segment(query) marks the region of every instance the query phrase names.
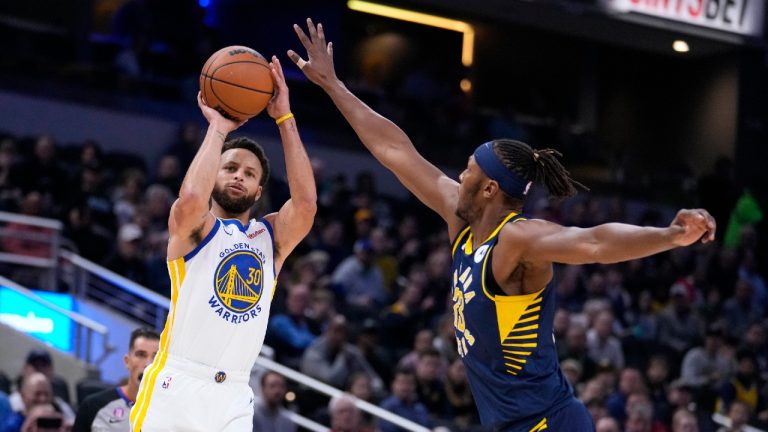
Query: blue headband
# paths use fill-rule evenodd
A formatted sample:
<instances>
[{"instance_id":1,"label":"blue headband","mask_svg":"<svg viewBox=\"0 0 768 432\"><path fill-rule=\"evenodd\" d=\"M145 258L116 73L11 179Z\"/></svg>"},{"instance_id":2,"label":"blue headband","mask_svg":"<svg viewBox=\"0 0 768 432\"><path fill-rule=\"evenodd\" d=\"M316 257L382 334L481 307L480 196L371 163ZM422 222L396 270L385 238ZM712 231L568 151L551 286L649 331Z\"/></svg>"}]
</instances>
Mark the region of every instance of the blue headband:
<instances>
[{"instance_id":1,"label":"blue headband","mask_svg":"<svg viewBox=\"0 0 768 432\"><path fill-rule=\"evenodd\" d=\"M508 169L499 159L494 151L492 142L487 142L477 147L474 153L475 161L485 174L491 179L497 182L502 190L512 197L522 199L527 195L532 182L525 179Z\"/></svg>"}]
</instances>

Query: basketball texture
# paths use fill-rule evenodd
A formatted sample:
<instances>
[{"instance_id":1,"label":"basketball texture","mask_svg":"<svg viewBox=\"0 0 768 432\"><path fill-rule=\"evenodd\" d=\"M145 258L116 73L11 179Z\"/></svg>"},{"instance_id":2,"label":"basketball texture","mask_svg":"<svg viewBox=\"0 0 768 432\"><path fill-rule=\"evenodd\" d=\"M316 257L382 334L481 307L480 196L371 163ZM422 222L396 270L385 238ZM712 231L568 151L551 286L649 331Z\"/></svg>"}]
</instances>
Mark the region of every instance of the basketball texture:
<instances>
[{"instance_id":1,"label":"basketball texture","mask_svg":"<svg viewBox=\"0 0 768 432\"><path fill-rule=\"evenodd\" d=\"M200 75L200 87L203 99L207 105L219 111L224 117L237 121L243 121L255 116L264 110L274 94L274 83L267 60L259 52L244 46L230 46L221 49L209 57L204 65Z\"/></svg>"}]
</instances>

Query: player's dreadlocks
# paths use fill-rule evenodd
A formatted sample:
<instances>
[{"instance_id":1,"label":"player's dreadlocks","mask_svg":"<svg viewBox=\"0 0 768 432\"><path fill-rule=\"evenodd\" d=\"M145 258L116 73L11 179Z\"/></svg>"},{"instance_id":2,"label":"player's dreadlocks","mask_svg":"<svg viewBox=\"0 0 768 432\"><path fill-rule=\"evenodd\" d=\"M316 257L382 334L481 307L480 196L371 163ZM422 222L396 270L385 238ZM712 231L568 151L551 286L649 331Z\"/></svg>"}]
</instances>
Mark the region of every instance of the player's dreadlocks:
<instances>
[{"instance_id":1,"label":"player's dreadlocks","mask_svg":"<svg viewBox=\"0 0 768 432\"><path fill-rule=\"evenodd\" d=\"M590 189L571 178L570 174L563 166L557 158L563 156L559 151L552 149L535 150L525 143L508 139L498 139L493 141L493 149L504 165L517 174L530 181L537 182L546 186L551 196L558 199L572 196L577 193L577 187L586 191Z\"/></svg>"}]
</instances>

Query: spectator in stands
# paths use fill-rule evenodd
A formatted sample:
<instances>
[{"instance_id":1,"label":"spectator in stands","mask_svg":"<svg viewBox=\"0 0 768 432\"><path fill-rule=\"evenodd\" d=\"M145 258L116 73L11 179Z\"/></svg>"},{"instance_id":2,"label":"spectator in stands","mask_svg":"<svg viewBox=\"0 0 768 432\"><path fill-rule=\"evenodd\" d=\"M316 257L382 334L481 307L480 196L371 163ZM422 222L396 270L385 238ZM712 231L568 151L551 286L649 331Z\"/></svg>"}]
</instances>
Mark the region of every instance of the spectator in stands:
<instances>
[{"instance_id":1,"label":"spectator in stands","mask_svg":"<svg viewBox=\"0 0 768 432\"><path fill-rule=\"evenodd\" d=\"M618 388L608 398L606 404L610 415L620 421L625 421L627 412L627 402L630 396L635 393L643 393L646 391L642 376L639 370L634 368L627 368L621 371Z\"/></svg>"},{"instance_id":2,"label":"spectator in stands","mask_svg":"<svg viewBox=\"0 0 768 432\"><path fill-rule=\"evenodd\" d=\"M465 366L462 360L457 358L450 365L446 376L445 387L446 396L448 404L448 413L454 424L463 430L479 422L479 418L476 407L467 378Z\"/></svg>"},{"instance_id":3,"label":"spectator in stands","mask_svg":"<svg viewBox=\"0 0 768 432\"><path fill-rule=\"evenodd\" d=\"M745 427L749 421L750 415L750 409L747 403L740 401L735 401L730 407L728 411L728 418L730 421L730 426L724 426L717 430L719 432L744 432L746 431Z\"/></svg>"},{"instance_id":4,"label":"spectator in stands","mask_svg":"<svg viewBox=\"0 0 768 432\"><path fill-rule=\"evenodd\" d=\"M578 362L582 368L581 378L584 380L590 380L597 372L597 364L588 353L587 338L587 331L583 324L575 322L571 324L566 333L566 338L558 346L560 352L559 357L561 361L567 359L572 359Z\"/></svg>"},{"instance_id":5,"label":"spectator in stands","mask_svg":"<svg viewBox=\"0 0 768 432\"><path fill-rule=\"evenodd\" d=\"M407 369L398 369L395 374L391 387L391 396L380 403L380 407L423 426L431 427L432 423L427 409L418 399L416 395L416 378L413 372ZM391 423L381 420L379 426L380 432L399 432L400 428Z\"/></svg>"},{"instance_id":6,"label":"spectator in stands","mask_svg":"<svg viewBox=\"0 0 768 432\"><path fill-rule=\"evenodd\" d=\"M338 220L332 219L320 231L320 240L316 248L328 254L329 258L328 265L330 269L337 269L339 265L348 255L348 250L344 245L344 231L342 223Z\"/></svg>"},{"instance_id":7,"label":"spectator in stands","mask_svg":"<svg viewBox=\"0 0 768 432\"><path fill-rule=\"evenodd\" d=\"M422 354L432 349L434 344L434 332L428 328L423 328L416 333L413 344L413 349L400 359L398 363L398 368L415 370L417 366L419 358Z\"/></svg>"},{"instance_id":8,"label":"spectator in stands","mask_svg":"<svg viewBox=\"0 0 768 432\"><path fill-rule=\"evenodd\" d=\"M196 122L186 122L180 125L178 139L165 149L165 155L171 155L176 157L181 168L188 168L198 150L201 141L200 136L201 128Z\"/></svg>"},{"instance_id":9,"label":"spectator in stands","mask_svg":"<svg viewBox=\"0 0 768 432\"><path fill-rule=\"evenodd\" d=\"M64 378L55 373L54 364L50 354L45 348L35 348L28 353L22 371L22 376L25 377L33 373L38 372L43 373L51 384L54 396L67 404L71 403L70 402L69 386ZM19 410L20 406L15 406L14 409Z\"/></svg>"},{"instance_id":10,"label":"spectator in stands","mask_svg":"<svg viewBox=\"0 0 768 432\"><path fill-rule=\"evenodd\" d=\"M112 196L115 203L113 207L118 226L122 226L128 223L134 222L138 211L140 211L141 200L143 195L145 176L141 171L134 169L130 169L123 173L123 178L121 184Z\"/></svg>"},{"instance_id":11,"label":"spectator in stands","mask_svg":"<svg viewBox=\"0 0 768 432\"><path fill-rule=\"evenodd\" d=\"M658 339L661 345L668 349L675 359L681 358L685 352L699 342L704 332L704 324L696 310L692 309L690 293L681 283L676 283L671 286L670 291L671 302L660 315L658 323Z\"/></svg>"},{"instance_id":12,"label":"spectator in stands","mask_svg":"<svg viewBox=\"0 0 768 432\"><path fill-rule=\"evenodd\" d=\"M596 427L596 432L622 432L618 422L614 418L610 417L603 417L597 422Z\"/></svg>"},{"instance_id":13,"label":"spectator in stands","mask_svg":"<svg viewBox=\"0 0 768 432\"><path fill-rule=\"evenodd\" d=\"M63 419L64 424L69 425L73 424L75 417L74 413L69 405L61 399L54 397L50 381L43 373L37 372L33 372L24 376L21 382L19 392L11 395L11 405L14 412L6 424L6 429L2 432L14 432L21 431L26 419L34 412L35 407L43 405L52 405L56 412L60 413ZM14 399L18 394L18 402Z\"/></svg>"},{"instance_id":14,"label":"spectator in stands","mask_svg":"<svg viewBox=\"0 0 768 432\"><path fill-rule=\"evenodd\" d=\"M334 396L329 402L330 422L330 428L331 432L365 432L371 430L363 426L361 411L356 407L354 399L346 395Z\"/></svg>"},{"instance_id":15,"label":"spectator in stands","mask_svg":"<svg viewBox=\"0 0 768 432\"><path fill-rule=\"evenodd\" d=\"M685 409L678 409L674 414L672 421L672 432L698 432L699 430L698 424L695 416L689 411Z\"/></svg>"},{"instance_id":16,"label":"spectator in stands","mask_svg":"<svg viewBox=\"0 0 768 432\"><path fill-rule=\"evenodd\" d=\"M67 174L56 157L56 144L53 137L49 135L42 135L35 141L34 153L30 159L17 165L12 175L14 183L20 186L23 193L35 190L41 192L44 202L53 205L59 205L66 201L68 183L63 179L67 179Z\"/></svg>"},{"instance_id":17,"label":"spectator in stands","mask_svg":"<svg viewBox=\"0 0 768 432\"><path fill-rule=\"evenodd\" d=\"M657 432L653 430L653 412L651 404L641 404L643 405L638 405L627 411L624 432Z\"/></svg>"},{"instance_id":18,"label":"spectator in stands","mask_svg":"<svg viewBox=\"0 0 768 432\"><path fill-rule=\"evenodd\" d=\"M275 315L270 320L267 337L271 346L276 349L276 360L288 367L298 370L303 353L317 337L310 327L309 319L307 315L310 297L310 290L308 286L303 284L296 284L289 287L286 300L286 309L285 313Z\"/></svg>"},{"instance_id":19,"label":"spectator in stands","mask_svg":"<svg viewBox=\"0 0 768 432\"><path fill-rule=\"evenodd\" d=\"M83 166L75 180L75 188L72 192L71 203L69 208L86 208L90 211L91 223L96 224L105 229L113 232L117 226L113 208L113 203L107 191L109 186L106 182L104 169L101 165L94 163L94 164Z\"/></svg>"},{"instance_id":20,"label":"spectator in stands","mask_svg":"<svg viewBox=\"0 0 768 432\"><path fill-rule=\"evenodd\" d=\"M394 242L391 237L383 227L379 226L371 230L370 238L371 246L374 256L374 262L382 274L384 286L389 297L394 298L396 293L394 293L395 283L399 273L398 264L397 260L393 254Z\"/></svg>"},{"instance_id":21,"label":"spectator in stands","mask_svg":"<svg viewBox=\"0 0 768 432\"><path fill-rule=\"evenodd\" d=\"M282 375L272 371L267 371L262 376L260 381L261 385L261 397L257 398L254 404L253 432L295 432L297 429L295 423L289 419L286 408L282 405L287 391L285 379Z\"/></svg>"},{"instance_id":22,"label":"spectator in stands","mask_svg":"<svg viewBox=\"0 0 768 432\"><path fill-rule=\"evenodd\" d=\"M766 329L760 321L752 321L746 331L743 338L742 348L751 352L754 353L757 361L758 371L762 371L763 379L768 378L767 373L768 375L768 345L766 345Z\"/></svg>"},{"instance_id":23,"label":"spectator in stands","mask_svg":"<svg viewBox=\"0 0 768 432\"><path fill-rule=\"evenodd\" d=\"M116 249L111 256L104 261L104 265L108 268L125 277L141 285L146 286L149 282L147 266L143 256L141 255L142 249L143 231L137 224L130 223L124 225L119 229Z\"/></svg>"},{"instance_id":24,"label":"spectator in stands","mask_svg":"<svg viewBox=\"0 0 768 432\"><path fill-rule=\"evenodd\" d=\"M372 370L368 372L371 379L373 388L377 395L381 396L386 390L386 382L390 382L393 370L392 363L389 353L380 346L379 341L379 326L376 320L372 318L368 318L363 321L358 333L356 346L364 359L371 366Z\"/></svg>"},{"instance_id":25,"label":"spectator in stands","mask_svg":"<svg viewBox=\"0 0 768 432\"><path fill-rule=\"evenodd\" d=\"M400 277L397 284L400 290L397 301L383 310L380 318L382 337L382 343L394 356L399 357L405 354L410 346L411 339L409 335L415 328L419 328L423 317L420 306L422 298L422 287L416 280Z\"/></svg>"},{"instance_id":26,"label":"spectator in stands","mask_svg":"<svg viewBox=\"0 0 768 432\"><path fill-rule=\"evenodd\" d=\"M417 394L418 399L425 405L430 413L436 418L445 418L448 411L448 403L444 381L443 369L443 362L438 351L432 347L420 353L416 368Z\"/></svg>"},{"instance_id":27,"label":"spectator in stands","mask_svg":"<svg viewBox=\"0 0 768 432\"><path fill-rule=\"evenodd\" d=\"M314 333L319 334L325 332L333 317L337 315L335 307L335 298L333 292L323 287L313 289L311 296L310 308L307 314L309 321L310 328L312 328Z\"/></svg>"},{"instance_id":28,"label":"spectator in stands","mask_svg":"<svg viewBox=\"0 0 768 432\"><path fill-rule=\"evenodd\" d=\"M715 390L730 374L733 369L732 362L722 350L722 330L719 325L713 324L707 328L704 345L691 349L685 356L682 363L681 372L681 379L687 384L696 389L702 390L706 389Z\"/></svg>"},{"instance_id":29,"label":"spectator in stands","mask_svg":"<svg viewBox=\"0 0 768 432\"><path fill-rule=\"evenodd\" d=\"M173 155L167 154L162 156L159 162L155 179L153 183L164 186L170 190L172 194L177 194L180 189L183 174L181 165L177 157Z\"/></svg>"},{"instance_id":30,"label":"spectator in stands","mask_svg":"<svg viewBox=\"0 0 768 432\"><path fill-rule=\"evenodd\" d=\"M78 409L72 432L107 431L129 431L129 416L131 408L135 403L140 384L145 368L152 363L159 349L160 336L155 330L140 328L133 331L130 336L128 351L123 358L123 362L128 372L127 382L123 385L107 389L89 396L82 401Z\"/></svg>"},{"instance_id":31,"label":"spectator in stands","mask_svg":"<svg viewBox=\"0 0 768 432\"><path fill-rule=\"evenodd\" d=\"M729 412L731 404L736 401L744 402L749 409L749 412L754 414L761 413L766 409L766 402L765 397L762 393L764 384L760 378L756 357L752 352L745 350L741 350L736 354L737 367L735 375L722 386L719 393L720 398L718 402L720 412L723 413Z\"/></svg>"},{"instance_id":32,"label":"spectator in stands","mask_svg":"<svg viewBox=\"0 0 768 432\"><path fill-rule=\"evenodd\" d=\"M654 355L649 360L645 375L649 391L648 395L653 405L655 417L654 420L665 420L671 416L669 405L667 398L667 386L669 371L669 366L666 357L662 355Z\"/></svg>"},{"instance_id":33,"label":"spectator in stands","mask_svg":"<svg viewBox=\"0 0 768 432\"><path fill-rule=\"evenodd\" d=\"M593 328L587 333L587 347L590 358L597 364L608 364L617 369L622 369L624 366L624 357L620 341L613 334L614 317L612 312L608 311L604 311L598 314L593 324Z\"/></svg>"},{"instance_id":34,"label":"spectator in stands","mask_svg":"<svg viewBox=\"0 0 768 432\"><path fill-rule=\"evenodd\" d=\"M332 283L338 286L344 294L342 298L350 305L363 310L370 311L376 305L383 305L387 299L387 293L383 284L383 277L379 268L373 264L373 252L369 240L363 239L354 243L354 253L339 264L332 276Z\"/></svg>"},{"instance_id":35,"label":"spectator in stands","mask_svg":"<svg viewBox=\"0 0 768 432\"><path fill-rule=\"evenodd\" d=\"M764 316L762 307L754 301L754 290L750 280L741 278L736 281L734 297L727 300L724 305L723 310L725 320L728 324L727 329L728 335L733 337L740 338L744 335L750 322L759 320Z\"/></svg>"},{"instance_id":36,"label":"spectator in stands","mask_svg":"<svg viewBox=\"0 0 768 432\"><path fill-rule=\"evenodd\" d=\"M346 319L338 314L331 322L326 332L317 338L305 351L301 360L301 371L306 374L338 388L342 388L348 381L351 375L357 372L371 373L373 369L365 360L357 348L347 342L348 327Z\"/></svg>"}]
</instances>

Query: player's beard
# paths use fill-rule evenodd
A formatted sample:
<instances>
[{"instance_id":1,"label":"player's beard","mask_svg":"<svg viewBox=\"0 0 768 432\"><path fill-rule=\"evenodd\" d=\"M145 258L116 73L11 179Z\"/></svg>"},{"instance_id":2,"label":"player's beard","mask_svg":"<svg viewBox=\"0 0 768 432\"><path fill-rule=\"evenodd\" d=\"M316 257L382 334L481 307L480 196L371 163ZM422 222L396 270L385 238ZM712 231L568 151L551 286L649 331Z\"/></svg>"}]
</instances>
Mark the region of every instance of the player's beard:
<instances>
[{"instance_id":1,"label":"player's beard","mask_svg":"<svg viewBox=\"0 0 768 432\"><path fill-rule=\"evenodd\" d=\"M212 198L227 214L238 215L250 210L251 207L255 204L256 194L246 195L239 197L233 197L228 194L225 189L221 189L217 184L212 193Z\"/></svg>"},{"instance_id":2,"label":"player's beard","mask_svg":"<svg viewBox=\"0 0 768 432\"><path fill-rule=\"evenodd\" d=\"M478 181L476 184L467 186L469 188L464 193L459 195L457 206L455 213L458 217L467 222L472 222L477 211L473 204L472 200L481 188L481 185Z\"/></svg>"}]
</instances>

